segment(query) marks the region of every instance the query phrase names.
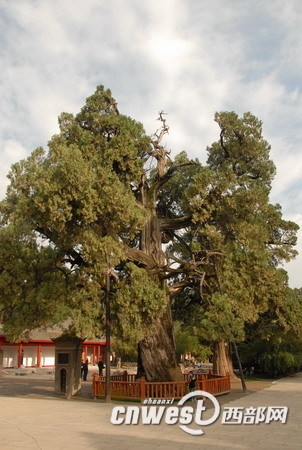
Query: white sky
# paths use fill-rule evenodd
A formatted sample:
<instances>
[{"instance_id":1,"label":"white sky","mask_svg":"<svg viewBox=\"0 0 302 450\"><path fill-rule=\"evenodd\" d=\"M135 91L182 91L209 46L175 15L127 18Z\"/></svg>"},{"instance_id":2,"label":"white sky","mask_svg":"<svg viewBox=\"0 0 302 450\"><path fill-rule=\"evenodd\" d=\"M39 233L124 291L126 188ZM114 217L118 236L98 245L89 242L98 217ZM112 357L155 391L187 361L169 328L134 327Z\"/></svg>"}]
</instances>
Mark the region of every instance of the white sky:
<instances>
[{"instance_id":1,"label":"white sky","mask_svg":"<svg viewBox=\"0 0 302 450\"><path fill-rule=\"evenodd\" d=\"M1 65L0 80L1 111L0 130L1 167L0 172L0 197L4 196L8 181L6 177L11 164L29 155L33 149L46 143L57 130L57 116L63 111L77 113L99 83L110 89L118 102L121 113L129 115L143 123L148 133L154 132L158 126L157 115L160 110L167 112L170 129L167 146L175 153L185 149L192 158L196 156L205 162L205 150L218 136L219 130L213 119L215 111L229 110L241 114L249 110L264 122L264 136L272 146L271 156L277 167L277 174L273 186L271 201L282 205L285 218L293 220L302 226L302 153L301 149L302 135L301 119L302 107L301 77L302 69L302 0L109 0L0 0L0 61ZM299 232L300 257L285 266L289 273L291 287L302 287L300 267L302 259L302 232Z\"/></svg>"}]
</instances>

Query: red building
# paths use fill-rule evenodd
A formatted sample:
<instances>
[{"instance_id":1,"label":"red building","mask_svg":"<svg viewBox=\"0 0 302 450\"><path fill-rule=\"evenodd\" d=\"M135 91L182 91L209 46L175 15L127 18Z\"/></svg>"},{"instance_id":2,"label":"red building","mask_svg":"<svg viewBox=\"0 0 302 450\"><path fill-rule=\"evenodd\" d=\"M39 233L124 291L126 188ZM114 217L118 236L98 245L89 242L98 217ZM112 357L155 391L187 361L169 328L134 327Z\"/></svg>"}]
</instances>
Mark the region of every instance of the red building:
<instances>
[{"instance_id":1,"label":"red building","mask_svg":"<svg viewBox=\"0 0 302 450\"><path fill-rule=\"evenodd\" d=\"M22 339L17 343L12 343L6 340L5 335L0 333L0 367L5 369L25 367L54 367L55 363L55 343L51 340L58 337L62 334L62 329L49 329L41 331L37 330L32 332L29 339ZM82 344L82 359L84 360L88 359L89 363L96 364L101 357L105 362L106 358L105 339L101 339L94 341L84 341Z\"/></svg>"}]
</instances>

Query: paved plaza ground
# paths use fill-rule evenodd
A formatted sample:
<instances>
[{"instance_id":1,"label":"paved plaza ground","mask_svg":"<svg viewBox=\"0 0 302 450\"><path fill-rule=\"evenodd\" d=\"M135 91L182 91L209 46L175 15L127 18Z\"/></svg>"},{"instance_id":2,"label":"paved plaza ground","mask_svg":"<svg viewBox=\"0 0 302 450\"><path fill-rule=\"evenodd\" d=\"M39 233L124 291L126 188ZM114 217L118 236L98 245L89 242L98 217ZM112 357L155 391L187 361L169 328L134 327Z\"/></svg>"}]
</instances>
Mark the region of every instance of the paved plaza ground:
<instances>
[{"instance_id":1,"label":"paved plaza ground","mask_svg":"<svg viewBox=\"0 0 302 450\"><path fill-rule=\"evenodd\" d=\"M285 406L289 408L287 423L283 424L279 421L274 421L269 424L261 423L257 425L233 425L221 424L221 415L215 423L203 428L204 435L194 437L180 429L179 425L167 425L164 420L158 425L111 425L110 420L113 406L122 405L120 402L108 404L91 398L91 380L83 384L83 396L68 401L53 394L53 377L46 374L42 376L28 375L28 377L0 375L0 449L41 449L45 450L82 449L171 449L211 449L215 450L230 449L302 449L302 373L274 382L247 382L248 394L242 394L239 384L235 384L231 394L218 398L222 409L227 406L238 407ZM192 424L191 428L201 428Z\"/></svg>"}]
</instances>

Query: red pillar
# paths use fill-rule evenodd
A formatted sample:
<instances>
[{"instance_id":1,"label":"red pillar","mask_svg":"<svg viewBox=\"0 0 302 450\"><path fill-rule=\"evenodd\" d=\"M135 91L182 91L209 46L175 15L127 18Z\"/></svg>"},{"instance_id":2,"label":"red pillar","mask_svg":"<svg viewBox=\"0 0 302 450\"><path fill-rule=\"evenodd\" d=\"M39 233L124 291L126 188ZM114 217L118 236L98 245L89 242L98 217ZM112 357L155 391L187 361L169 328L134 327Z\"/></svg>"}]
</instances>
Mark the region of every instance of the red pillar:
<instances>
[{"instance_id":1,"label":"red pillar","mask_svg":"<svg viewBox=\"0 0 302 450\"><path fill-rule=\"evenodd\" d=\"M97 350L97 361L99 361L101 357L100 345L98 343Z\"/></svg>"},{"instance_id":2,"label":"red pillar","mask_svg":"<svg viewBox=\"0 0 302 450\"><path fill-rule=\"evenodd\" d=\"M93 364L97 363L96 362L96 348L94 344L93 346Z\"/></svg>"},{"instance_id":3,"label":"red pillar","mask_svg":"<svg viewBox=\"0 0 302 450\"><path fill-rule=\"evenodd\" d=\"M22 353L23 347L21 342L18 347L18 359L17 364L19 369L20 368L22 363Z\"/></svg>"},{"instance_id":4,"label":"red pillar","mask_svg":"<svg viewBox=\"0 0 302 450\"><path fill-rule=\"evenodd\" d=\"M37 348L37 367L41 367L41 345L39 344Z\"/></svg>"},{"instance_id":5,"label":"red pillar","mask_svg":"<svg viewBox=\"0 0 302 450\"><path fill-rule=\"evenodd\" d=\"M84 363L87 359L87 345L85 345L84 348Z\"/></svg>"}]
</instances>

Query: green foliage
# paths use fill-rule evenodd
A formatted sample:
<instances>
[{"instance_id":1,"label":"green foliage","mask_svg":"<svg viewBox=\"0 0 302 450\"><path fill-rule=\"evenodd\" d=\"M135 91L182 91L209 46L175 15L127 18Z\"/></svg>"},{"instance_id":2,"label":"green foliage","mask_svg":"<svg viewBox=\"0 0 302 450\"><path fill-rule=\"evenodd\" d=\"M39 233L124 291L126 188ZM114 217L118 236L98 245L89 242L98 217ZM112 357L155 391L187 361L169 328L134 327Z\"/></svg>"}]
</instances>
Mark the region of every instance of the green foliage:
<instances>
[{"instance_id":1,"label":"green foliage","mask_svg":"<svg viewBox=\"0 0 302 450\"><path fill-rule=\"evenodd\" d=\"M239 178L243 187L244 181L248 183L252 180L259 181L269 188L269 186L275 174L275 166L269 159L270 145L262 138L262 122L250 113L245 113L241 119L233 112L223 112L215 114L215 120L219 125L221 132L221 138L220 142L213 145L209 150L209 154L208 163L211 168L218 168L223 175L230 179L236 184Z\"/></svg>"},{"instance_id":2,"label":"green foliage","mask_svg":"<svg viewBox=\"0 0 302 450\"><path fill-rule=\"evenodd\" d=\"M271 336L269 340L263 340L255 338L252 342L245 343L240 345L240 353L243 365L251 367L251 366L255 367L256 371L272 377L282 376L292 374L302 369L302 342L294 337L277 331L274 336Z\"/></svg>"},{"instance_id":3,"label":"green foliage","mask_svg":"<svg viewBox=\"0 0 302 450\"><path fill-rule=\"evenodd\" d=\"M146 270L139 268L134 263L128 263L125 267L125 274L124 278L120 283L116 292L113 297L113 301L114 315L116 318L114 326L115 334L128 343L141 340L144 336L151 333L155 319L163 314L166 308L166 299L164 291L158 287L156 283L150 279Z\"/></svg>"},{"instance_id":4,"label":"green foliage","mask_svg":"<svg viewBox=\"0 0 302 450\"><path fill-rule=\"evenodd\" d=\"M137 349L137 341L135 337L132 339L125 340L123 337L121 339L118 335L114 335L113 337L112 350L114 352L123 360L121 361L133 362L137 361L138 352Z\"/></svg>"},{"instance_id":5,"label":"green foliage","mask_svg":"<svg viewBox=\"0 0 302 450\"><path fill-rule=\"evenodd\" d=\"M184 355L189 353L197 359L203 361L207 359L211 354L211 350L209 346L202 342L198 334L197 330L192 327L186 327L182 326L180 322L175 322L174 326L175 328L176 349L179 360L181 355Z\"/></svg>"},{"instance_id":6,"label":"green foliage","mask_svg":"<svg viewBox=\"0 0 302 450\"><path fill-rule=\"evenodd\" d=\"M63 323L81 336L90 337L103 332L102 326L103 318L102 303L105 275L108 269L116 266L126 259L125 248L143 227L146 220L146 213L138 204L132 190L139 181L143 171L144 160L151 141L145 134L141 124L119 113L110 92L100 86L75 118L72 114L63 113L59 118L60 134L53 136L48 145L48 151L38 147L28 158L13 165L9 175L10 183L5 200L0 204L1 222L1 243L3 255L0 262L1 305L0 310L7 334L16 337L27 330L54 323ZM14 251L7 241L8 235L16 247Z\"/></svg>"},{"instance_id":7,"label":"green foliage","mask_svg":"<svg viewBox=\"0 0 302 450\"><path fill-rule=\"evenodd\" d=\"M63 262L55 249L50 246L39 245L35 234L27 231L23 234L21 230L11 225L0 229L0 320L3 324L3 330L10 340L16 340L27 331L37 328L61 324L71 330L75 330L83 337L100 337L103 331L103 326L95 326L102 316L100 305L100 287L84 269L73 272Z\"/></svg>"},{"instance_id":8,"label":"green foliage","mask_svg":"<svg viewBox=\"0 0 302 450\"><path fill-rule=\"evenodd\" d=\"M302 366L302 343L301 339L302 335L302 296L301 289L288 289L286 291L286 297L279 301L278 303L270 304L267 310L259 316L257 322L247 327L247 342L240 344L240 352L243 364L250 366L254 366L258 372L262 372L269 376L277 376L286 375L300 370Z\"/></svg>"}]
</instances>

